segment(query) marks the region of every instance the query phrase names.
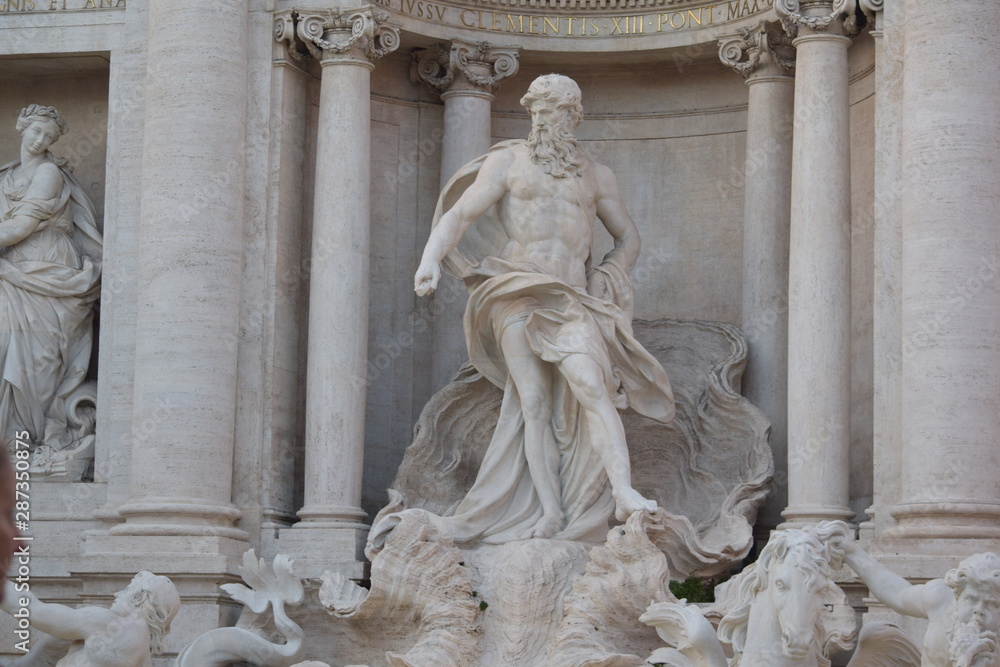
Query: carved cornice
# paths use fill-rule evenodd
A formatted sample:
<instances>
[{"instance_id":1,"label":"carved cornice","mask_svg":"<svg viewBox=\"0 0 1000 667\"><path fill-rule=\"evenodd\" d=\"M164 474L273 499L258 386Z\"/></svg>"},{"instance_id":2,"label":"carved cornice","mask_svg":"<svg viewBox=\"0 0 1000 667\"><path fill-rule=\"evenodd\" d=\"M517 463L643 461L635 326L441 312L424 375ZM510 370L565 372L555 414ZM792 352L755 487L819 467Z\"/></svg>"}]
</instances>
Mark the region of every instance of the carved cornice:
<instances>
[{"instance_id":1,"label":"carved cornice","mask_svg":"<svg viewBox=\"0 0 1000 667\"><path fill-rule=\"evenodd\" d=\"M339 56L373 61L397 49L399 45L399 27L389 23L389 13L374 10L369 6L352 10L302 11L297 10L278 14L275 21L275 40L284 44L290 57L295 60L302 60L309 56L321 61Z\"/></svg>"},{"instance_id":2,"label":"carved cornice","mask_svg":"<svg viewBox=\"0 0 1000 667\"><path fill-rule=\"evenodd\" d=\"M858 33L856 9L860 7L863 13L871 20L874 13L882 10L885 0L831 0L827 2L812 2L810 9L821 9L818 13L814 11L803 11L802 5L806 4L805 0L774 0L774 7L788 36L795 36L799 27L804 26L816 31L824 31L841 21L844 35L852 36ZM822 10L824 5L829 7L829 13Z\"/></svg>"},{"instance_id":3,"label":"carved cornice","mask_svg":"<svg viewBox=\"0 0 1000 667\"><path fill-rule=\"evenodd\" d=\"M736 37L719 40L719 56L721 61L734 69L746 79L757 70L765 53L768 60L773 63L785 73L792 73L795 65L794 56L794 48L789 37L778 22L761 21L755 28L740 28Z\"/></svg>"},{"instance_id":4,"label":"carved cornice","mask_svg":"<svg viewBox=\"0 0 1000 667\"><path fill-rule=\"evenodd\" d=\"M463 89L493 93L503 80L517 73L519 65L517 47L493 47L487 42L475 43L457 39L451 41L450 47L439 43L432 44L429 48L414 51L411 69L411 80L415 83L422 82L430 86L439 93Z\"/></svg>"}]
</instances>

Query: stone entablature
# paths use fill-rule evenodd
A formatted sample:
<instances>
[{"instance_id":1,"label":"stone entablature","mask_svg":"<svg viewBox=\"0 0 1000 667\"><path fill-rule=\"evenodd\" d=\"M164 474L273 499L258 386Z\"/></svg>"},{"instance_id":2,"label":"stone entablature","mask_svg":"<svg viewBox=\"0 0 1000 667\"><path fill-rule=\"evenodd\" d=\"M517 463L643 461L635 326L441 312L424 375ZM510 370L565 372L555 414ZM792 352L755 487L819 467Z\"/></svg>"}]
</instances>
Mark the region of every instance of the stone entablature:
<instances>
[{"instance_id":1,"label":"stone entablature","mask_svg":"<svg viewBox=\"0 0 1000 667\"><path fill-rule=\"evenodd\" d=\"M734 35L740 27L753 27L759 20L773 17L774 0L578 0L377 0L371 7L389 13L391 22L399 25L402 31L443 40L457 38L473 42L487 41L499 45L516 45L526 50L542 51L601 52L667 49L714 42L719 38ZM72 11L77 0L68 0L64 10L61 0L29 3L22 0L16 4L5 4L4 15L25 17L28 28L64 28L82 13L82 7ZM290 10L310 12L328 12L334 3L299 1L275 2L275 15ZM118 23L121 12L108 9L124 9L124 4L107 5L109 0L97 0L95 8L103 7L105 11L86 10L98 21L112 20Z\"/></svg>"},{"instance_id":2,"label":"stone entablature","mask_svg":"<svg viewBox=\"0 0 1000 667\"><path fill-rule=\"evenodd\" d=\"M708 3L698 3L661 0L487 0L481 2L458 2L450 3L427 0L383 0L380 5L398 16L407 30L429 34L435 31L422 27L429 24L466 30L495 40L500 34L542 40L577 40L668 37L676 34L720 27L767 13L773 5L773 0L732 0Z\"/></svg>"}]
</instances>

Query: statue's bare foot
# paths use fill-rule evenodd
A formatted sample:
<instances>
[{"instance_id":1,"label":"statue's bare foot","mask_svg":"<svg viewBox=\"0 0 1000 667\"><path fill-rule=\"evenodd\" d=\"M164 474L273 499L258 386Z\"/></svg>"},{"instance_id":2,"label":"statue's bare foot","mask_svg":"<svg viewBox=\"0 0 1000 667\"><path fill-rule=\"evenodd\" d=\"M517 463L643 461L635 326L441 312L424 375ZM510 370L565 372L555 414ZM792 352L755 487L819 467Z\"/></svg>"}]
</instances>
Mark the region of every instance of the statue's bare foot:
<instances>
[{"instance_id":1,"label":"statue's bare foot","mask_svg":"<svg viewBox=\"0 0 1000 667\"><path fill-rule=\"evenodd\" d=\"M557 533L562 527L564 517L560 511L559 513L545 514L531 529L524 531L521 535L521 539L542 538L548 538Z\"/></svg>"},{"instance_id":2,"label":"statue's bare foot","mask_svg":"<svg viewBox=\"0 0 1000 667\"><path fill-rule=\"evenodd\" d=\"M616 503L616 518L620 521L624 521L635 512L644 511L652 513L658 509L658 505L655 501L647 499L633 488L629 488L619 493L615 493L614 496Z\"/></svg>"}]
</instances>

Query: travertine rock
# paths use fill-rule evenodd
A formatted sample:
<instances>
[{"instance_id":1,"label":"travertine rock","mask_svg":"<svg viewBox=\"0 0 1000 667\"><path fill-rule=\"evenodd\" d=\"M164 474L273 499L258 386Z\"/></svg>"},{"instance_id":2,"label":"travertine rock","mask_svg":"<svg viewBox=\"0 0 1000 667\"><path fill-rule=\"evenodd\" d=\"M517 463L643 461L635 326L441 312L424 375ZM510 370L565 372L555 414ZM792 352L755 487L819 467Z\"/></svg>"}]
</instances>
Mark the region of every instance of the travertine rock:
<instances>
[{"instance_id":1,"label":"travertine rock","mask_svg":"<svg viewBox=\"0 0 1000 667\"><path fill-rule=\"evenodd\" d=\"M464 667L474 665L481 624L479 602L473 594L475 590L462 553L423 514L411 513L400 521L372 563L370 592L365 596L359 591L349 592L349 582L334 576L326 576L319 595L321 603L336 617L345 619L358 643L373 646L372 653L386 655L391 665L416 666ZM406 648L401 652L386 649L393 644Z\"/></svg>"}]
</instances>

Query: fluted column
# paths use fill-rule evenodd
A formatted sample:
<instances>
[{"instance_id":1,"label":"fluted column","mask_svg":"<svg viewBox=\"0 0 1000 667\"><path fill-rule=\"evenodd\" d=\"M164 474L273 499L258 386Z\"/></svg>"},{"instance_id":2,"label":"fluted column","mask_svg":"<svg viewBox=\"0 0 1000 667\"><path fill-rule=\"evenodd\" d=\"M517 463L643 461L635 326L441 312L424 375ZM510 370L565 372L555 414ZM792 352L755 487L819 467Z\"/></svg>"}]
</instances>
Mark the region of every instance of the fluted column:
<instances>
[{"instance_id":1,"label":"fluted column","mask_svg":"<svg viewBox=\"0 0 1000 667\"><path fill-rule=\"evenodd\" d=\"M794 49L778 23L762 21L756 29L743 29L738 37L720 41L720 59L747 79L748 97L744 201L742 326L749 343L749 359L742 385L747 398L763 410L771 423L771 442L779 491L763 508L760 520L767 529L778 525L786 498L784 481L787 477L787 324L789 217L791 184Z\"/></svg>"},{"instance_id":2,"label":"fluted column","mask_svg":"<svg viewBox=\"0 0 1000 667\"><path fill-rule=\"evenodd\" d=\"M247 8L240 0L221 0L204 7L164 0L150 0L148 7L148 70L144 116L141 213L138 218L140 239L131 465L131 499L118 509L127 522L112 529L113 536L191 536L246 539L246 534L232 526L241 513L230 503L235 425L237 350L243 229L243 187L245 156L246 60ZM147 550L207 552L220 547L173 538ZM206 45L225 44L206 58Z\"/></svg>"},{"instance_id":3,"label":"fluted column","mask_svg":"<svg viewBox=\"0 0 1000 667\"><path fill-rule=\"evenodd\" d=\"M796 60L789 261L788 373L788 505L783 514L787 526L829 519L850 519L855 513L849 509L850 369L851 294L850 275L850 181L848 72L849 23L845 26L844 14L853 20L855 0L776 0L775 6L787 30L795 34Z\"/></svg>"},{"instance_id":4,"label":"fluted column","mask_svg":"<svg viewBox=\"0 0 1000 667\"><path fill-rule=\"evenodd\" d=\"M435 44L415 52L410 78L426 84L438 92L444 103L444 129L441 154L440 184L442 188L463 165L488 151L492 144L491 113L494 93L502 80L514 75L518 69L518 48L493 47L485 42L475 43L454 39L449 45ZM468 357L463 330L463 315L468 296L465 286L453 279L445 278L433 296L432 311L435 315L433 326L432 390L436 391L448 383Z\"/></svg>"},{"instance_id":5,"label":"fluted column","mask_svg":"<svg viewBox=\"0 0 1000 667\"><path fill-rule=\"evenodd\" d=\"M889 510L898 525L889 531L892 535L913 538L1000 538L1000 309L1000 125L1000 83L995 64L1000 58L1000 5L992 0L940 0L908 4L903 28L906 51L903 61L902 190L902 458L901 502ZM954 550L964 554L996 548L995 542Z\"/></svg>"},{"instance_id":6,"label":"fluted column","mask_svg":"<svg viewBox=\"0 0 1000 667\"><path fill-rule=\"evenodd\" d=\"M398 30L386 23L388 15L366 7L342 12L297 12L293 36L288 22L278 27L275 36L296 51L301 43L321 63L322 72L316 155L310 285L306 393L304 506L298 513L301 521L281 535L282 548L303 560L304 576L317 576L322 563L358 561L367 531L361 504L366 394L363 390L367 359L369 272L371 131L370 126L370 76L375 60L398 47Z\"/></svg>"}]
</instances>

